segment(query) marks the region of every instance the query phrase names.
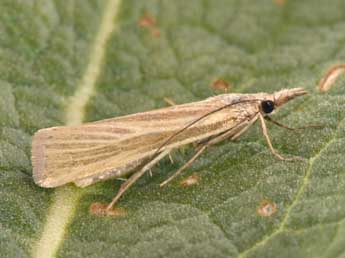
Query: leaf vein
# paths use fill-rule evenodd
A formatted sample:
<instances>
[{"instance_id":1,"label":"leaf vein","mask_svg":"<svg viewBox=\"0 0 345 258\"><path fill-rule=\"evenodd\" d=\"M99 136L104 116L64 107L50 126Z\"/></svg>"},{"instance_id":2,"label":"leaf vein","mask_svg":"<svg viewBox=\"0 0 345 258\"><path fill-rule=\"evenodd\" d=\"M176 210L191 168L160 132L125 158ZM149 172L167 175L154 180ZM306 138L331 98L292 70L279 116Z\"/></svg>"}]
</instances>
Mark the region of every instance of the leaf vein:
<instances>
[{"instance_id":1,"label":"leaf vein","mask_svg":"<svg viewBox=\"0 0 345 258\"><path fill-rule=\"evenodd\" d=\"M247 257L249 253L253 251L257 248L264 245L275 236L280 233L285 231L286 230L286 226L288 222L292 209L296 206L307 185L308 185L312 170L314 162L316 161L325 150L337 140L337 132L339 128L339 127L345 119L344 119L339 122L339 123L330 140L320 149L318 153L309 159L309 164L305 174L303 178L302 183L297 192L294 199L291 203L289 207L288 207L279 227L269 235L263 238L252 246L252 247L246 250L239 254L240 255L236 258L242 258Z\"/></svg>"}]
</instances>

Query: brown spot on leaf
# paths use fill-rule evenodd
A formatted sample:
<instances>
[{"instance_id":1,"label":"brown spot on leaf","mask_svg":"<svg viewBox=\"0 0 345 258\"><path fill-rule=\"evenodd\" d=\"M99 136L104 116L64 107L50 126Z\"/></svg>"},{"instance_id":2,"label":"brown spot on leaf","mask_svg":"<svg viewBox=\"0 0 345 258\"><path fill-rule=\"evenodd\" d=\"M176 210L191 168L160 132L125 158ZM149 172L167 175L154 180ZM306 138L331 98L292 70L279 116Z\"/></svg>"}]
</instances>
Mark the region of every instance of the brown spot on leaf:
<instances>
[{"instance_id":1,"label":"brown spot on leaf","mask_svg":"<svg viewBox=\"0 0 345 258\"><path fill-rule=\"evenodd\" d=\"M284 6L286 4L287 0L274 0L274 3L279 6Z\"/></svg>"},{"instance_id":2,"label":"brown spot on leaf","mask_svg":"<svg viewBox=\"0 0 345 258\"><path fill-rule=\"evenodd\" d=\"M200 180L200 176L195 173L194 174L180 181L180 185L183 187L187 187L199 184Z\"/></svg>"},{"instance_id":3,"label":"brown spot on leaf","mask_svg":"<svg viewBox=\"0 0 345 258\"><path fill-rule=\"evenodd\" d=\"M339 76L345 73L345 64L339 64L335 65L330 68L329 69L326 74L320 81L319 86L319 90L322 92L327 92L334 84Z\"/></svg>"},{"instance_id":4,"label":"brown spot on leaf","mask_svg":"<svg viewBox=\"0 0 345 258\"><path fill-rule=\"evenodd\" d=\"M276 213L277 209L277 204L272 201L268 200L263 200L260 204L257 210L257 213L262 216L265 217L269 217Z\"/></svg>"},{"instance_id":5,"label":"brown spot on leaf","mask_svg":"<svg viewBox=\"0 0 345 258\"><path fill-rule=\"evenodd\" d=\"M148 28L146 27L151 27L156 25L156 21L154 17L148 14L147 14L143 16L139 19L138 24L141 27Z\"/></svg>"},{"instance_id":6,"label":"brown spot on leaf","mask_svg":"<svg viewBox=\"0 0 345 258\"><path fill-rule=\"evenodd\" d=\"M211 84L211 86L213 89L220 90L224 90L222 91L227 92L230 87L230 83L229 83L226 81L222 79L216 79L218 80L214 80Z\"/></svg>"},{"instance_id":7,"label":"brown spot on leaf","mask_svg":"<svg viewBox=\"0 0 345 258\"><path fill-rule=\"evenodd\" d=\"M155 18L149 14L146 14L140 18L138 22L138 24L139 26L148 30L152 36L159 37L161 34L161 32L158 26Z\"/></svg>"},{"instance_id":8,"label":"brown spot on leaf","mask_svg":"<svg viewBox=\"0 0 345 258\"><path fill-rule=\"evenodd\" d=\"M94 215L98 217L121 217L126 215L127 214L125 210L121 208L118 208L114 207L109 210L107 210L107 204L102 204L97 202L90 204L89 212Z\"/></svg>"}]
</instances>

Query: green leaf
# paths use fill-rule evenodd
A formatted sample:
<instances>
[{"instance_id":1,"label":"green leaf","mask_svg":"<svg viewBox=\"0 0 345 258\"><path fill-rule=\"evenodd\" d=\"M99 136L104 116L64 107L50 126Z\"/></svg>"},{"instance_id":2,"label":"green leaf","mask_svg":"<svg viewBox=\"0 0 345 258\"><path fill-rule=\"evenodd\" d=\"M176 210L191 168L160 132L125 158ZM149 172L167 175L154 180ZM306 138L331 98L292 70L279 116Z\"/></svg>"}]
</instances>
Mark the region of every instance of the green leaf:
<instances>
[{"instance_id":1,"label":"green leaf","mask_svg":"<svg viewBox=\"0 0 345 258\"><path fill-rule=\"evenodd\" d=\"M322 1L272 0L219 0L165 1L153 0L141 1L99 0L37 1L2 0L0 4L0 192L0 257L273 257L332 258L345 256L345 119L344 77L340 78L331 90L325 94L319 94L317 83L331 65L345 61L345 5L343 0ZM88 212L92 202L109 202L119 188L121 181L112 180L81 189L71 185L53 189L44 189L34 185L30 160L31 136L39 128L97 120L167 106L163 99L167 97L178 103L197 101L222 92L209 87L215 79L223 79L231 84L230 92L271 92L282 88L303 87L310 92L309 96L293 101L273 116L277 120L294 127L310 124L323 124L322 129L291 132L270 124L268 129L274 146L281 154L304 156L305 162L278 162L271 154L257 124L236 142L226 142L209 148L185 173L163 189L158 188L160 183L185 163L195 150L191 146L173 153L174 164L165 158L153 170L153 176L146 175L123 196L118 204L127 212L125 216L113 218L98 218ZM180 180L195 173L201 178L199 184L181 188ZM260 208L264 201L271 202L273 214L267 217L260 215ZM154 18L157 23L149 25L148 17Z\"/></svg>"}]
</instances>

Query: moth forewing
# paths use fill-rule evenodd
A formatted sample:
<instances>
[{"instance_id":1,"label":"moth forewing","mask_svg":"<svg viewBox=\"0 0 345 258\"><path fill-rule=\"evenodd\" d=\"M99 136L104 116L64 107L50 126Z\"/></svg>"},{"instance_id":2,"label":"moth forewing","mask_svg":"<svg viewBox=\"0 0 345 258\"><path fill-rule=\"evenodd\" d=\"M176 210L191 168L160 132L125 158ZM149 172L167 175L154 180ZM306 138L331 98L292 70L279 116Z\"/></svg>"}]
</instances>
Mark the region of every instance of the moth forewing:
<instances>
[{"instance_id":1,"label":"moth forewing","mask_svg":"<svg viewBox=\"0 0 345 258\"><path fill-rule=\"evenodd\" d=\"M56 187L71 182L83 187L112 177L123 177L153 155L169 136L173 135L186 125L240 97L240 95L233 94L233 99L226 95L222 95L197 102L181 105L110 119L103 120L76 126L66 126L41 129L34 135L32 145L33 176L36 183L43 187ZM191 126L165 144L160 150L173 149L192 142L197 142L230 129L234 126L234 132L242 129L242 125L247 123L247 119L257 110L247 102L245 112L235 107L221 110Z\"/></svg>"}]
</instances>

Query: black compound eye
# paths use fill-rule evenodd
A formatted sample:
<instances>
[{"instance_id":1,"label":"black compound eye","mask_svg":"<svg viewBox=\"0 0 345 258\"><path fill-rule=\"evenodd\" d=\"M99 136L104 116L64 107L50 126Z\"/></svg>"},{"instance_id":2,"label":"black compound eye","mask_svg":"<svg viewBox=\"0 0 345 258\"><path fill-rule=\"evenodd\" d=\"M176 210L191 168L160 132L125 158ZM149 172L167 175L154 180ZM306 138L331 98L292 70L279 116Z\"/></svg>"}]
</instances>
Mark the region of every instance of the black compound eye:
<instances>
[{"instance_id":1,"label":"black compound eye","mask_svg":"<svg viewBox=\"0 0 345 258\"><path fill-rule=\"evenodd\" d=\"M261 104L262 109L264 113L268 114L272 112L274 109L274 102L269 100L264 100L266 101L262 101Z\"/></svg>"}]
</instances>

